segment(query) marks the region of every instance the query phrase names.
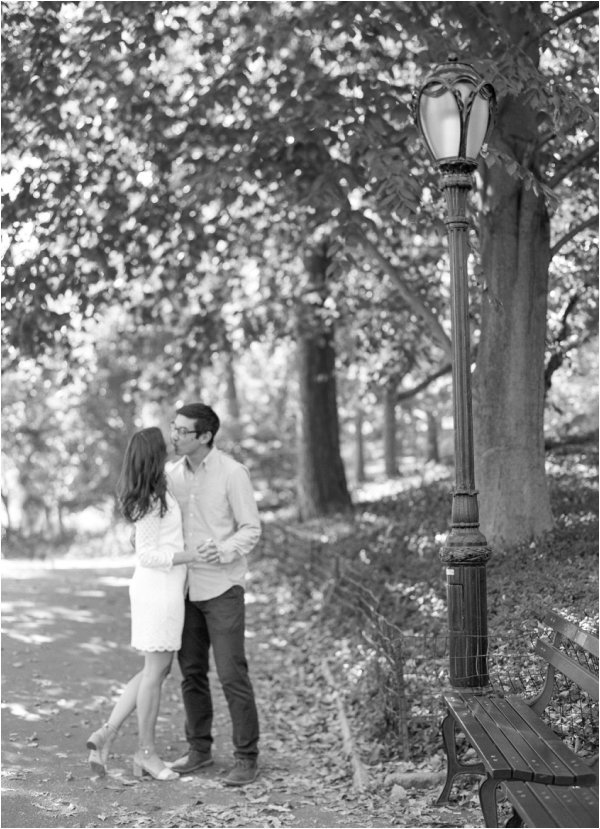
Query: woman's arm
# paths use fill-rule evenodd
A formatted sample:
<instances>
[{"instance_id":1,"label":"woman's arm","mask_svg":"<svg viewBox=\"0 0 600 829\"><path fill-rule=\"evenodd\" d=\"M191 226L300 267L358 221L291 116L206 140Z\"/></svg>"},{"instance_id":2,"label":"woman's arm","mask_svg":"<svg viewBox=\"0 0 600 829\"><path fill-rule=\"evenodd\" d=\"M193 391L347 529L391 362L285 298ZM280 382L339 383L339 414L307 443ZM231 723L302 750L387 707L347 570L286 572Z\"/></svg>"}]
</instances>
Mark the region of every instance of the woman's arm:
<instances>
[{"instance_id":1,"label":"woman's arm","mask_svg":"<svg viewBox=\"0 0 600 829\"><path fill-rule=\"evenodd\" d=\"M188 564L194 562L200 562L201 558L197 552L189 551L191 552L184 551L182 552L176 552L173 557L173 564Z\"/></svg>"},{"instance_id":2,"label":"woman's arm","mask_svg":"<svg viewBox=\"0 0 600 829\"><path fill-rule=\"evenodd\" d=\"M174 563L175 555L173 551L160 546L160 532L162 519L157 511L151 511L144 516L135 523L135 546L136 556L139 564L145 567L170 569Z\"/></svg>"},{"instance_id":3,"label":"woman's arm","mask_svg":"<svg viewBox=\"0 0 600 829\"><path fill-rule=\"evenodd\" d=\"M186 564L201 560L197 551L188 551L184 549L174 552L172 548L168 550L159 545L161 524L164 519L156 512L152 511L136 522L135 527L135 545L137 560L142 566L166 569L170 569L173 565Z\"/></svg>"}]
</instances>

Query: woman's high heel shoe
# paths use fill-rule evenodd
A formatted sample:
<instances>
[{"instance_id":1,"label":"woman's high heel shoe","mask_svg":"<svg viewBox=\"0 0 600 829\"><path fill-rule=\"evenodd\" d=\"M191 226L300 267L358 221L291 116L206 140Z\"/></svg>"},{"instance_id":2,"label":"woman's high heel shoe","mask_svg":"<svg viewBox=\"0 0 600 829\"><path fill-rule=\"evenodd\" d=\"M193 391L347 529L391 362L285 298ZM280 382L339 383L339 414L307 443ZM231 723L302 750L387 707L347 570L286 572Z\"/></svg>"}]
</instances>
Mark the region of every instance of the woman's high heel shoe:
<instances>
[{"instance_id":1,"label":"woman's high heel shoe","mask_svg":"<svg viewBox=\"0 0 600 829\"><path fill-rule=\"evenodd\" d=\"M148 749L140 749L135 754L133 758L133 776L140 778L145 773L160 781L170 781L178 779L180 775L176 772L166 766L160 758L153 752Z\"/></svg>"},{"instance_id":2,"label":"woman's high heel shoe","mask_svg":"<svg viewBox=\"0 0 600 829\"><path fill-rule=\"evenodd\" d=\"M117 734L117 730L106 722L102 727L93 733L86 742L86 747L91 750L88 760L93 772L101 776L106 775L106 768L110 747L114 738Z\"/></svg>"}]
</instances>

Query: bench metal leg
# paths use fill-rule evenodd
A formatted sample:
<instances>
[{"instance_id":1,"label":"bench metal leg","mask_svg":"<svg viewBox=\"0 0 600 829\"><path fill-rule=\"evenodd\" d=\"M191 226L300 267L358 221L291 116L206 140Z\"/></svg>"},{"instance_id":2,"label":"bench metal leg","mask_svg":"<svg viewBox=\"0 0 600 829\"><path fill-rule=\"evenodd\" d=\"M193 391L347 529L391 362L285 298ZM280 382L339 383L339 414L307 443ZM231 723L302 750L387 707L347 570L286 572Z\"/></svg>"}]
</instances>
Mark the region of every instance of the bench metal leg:
<instances>
[{"instance_id":1,"label":"bench metal leg","mask_svg":"<svg viewBox=\"0 0 600 829\"><path fill-rule=\"evenodd\" d=\"M481 784L479 790L479 795L480 803L486 827L498 827L496 791L499 784L497 780L488 777Z\"/></svg>"},{"instance_id":2,"label":"bench metal leg","mask_svg":"<svg viewBox=\"0 0 600 829\"><path fill-rule=\"evenodd\" d=\"M454 719L449 713L444 719L442 723L442 733L444 746L447 759L447 774L445 783L441 793L436 801L436 805L442 805L449 802L449 797L455 778L461 774L486 774L485 769L482 763L476 763L464 764L459 761L456 752L456 724Z\"/></svg>"},{"instance_id":3,"label":"bench metal leg","mask_svg":"<svg viewBox=\"0 0 600 829\"><path fill-rule=\"evenodd\" d=\"M508 820L505 825L508 829L521 829L524 825L523 821L517 811L513 807L512 816Z\"/></svg>"}]
</instances>

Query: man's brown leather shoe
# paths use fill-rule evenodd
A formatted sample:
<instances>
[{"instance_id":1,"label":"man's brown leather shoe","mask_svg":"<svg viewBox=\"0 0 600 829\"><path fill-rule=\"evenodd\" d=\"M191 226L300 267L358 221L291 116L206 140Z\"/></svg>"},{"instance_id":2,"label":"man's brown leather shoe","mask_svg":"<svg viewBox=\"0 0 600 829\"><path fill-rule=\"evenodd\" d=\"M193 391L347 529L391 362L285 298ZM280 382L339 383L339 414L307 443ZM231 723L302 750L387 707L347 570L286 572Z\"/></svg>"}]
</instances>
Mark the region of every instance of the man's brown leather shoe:
<instances>
[{"instance_id":1,"label":"man's brown leather shoe","mask_svg":"<svg viewBox=\"0 0 600 829\"><path fill-rule=\"evenodd\" d=\"M231 786L242 786L254 782L258 774L257 764L255 759L247 758L237 758L234 766L223 780L223 784Z\"/></svg>"},{"instance_id":2,"label":"man's brown leather shoe","mask_svg":"<svg viewBox=\"0 0 600 829\"><path fill-rule=\"evenodd\" d=\"M195 749L190 749L186 754L174 761L164 764L180 774L188 774L207 766L212 765L213 761L210 751L202 752Z\"/></svg>"}]
</instances>

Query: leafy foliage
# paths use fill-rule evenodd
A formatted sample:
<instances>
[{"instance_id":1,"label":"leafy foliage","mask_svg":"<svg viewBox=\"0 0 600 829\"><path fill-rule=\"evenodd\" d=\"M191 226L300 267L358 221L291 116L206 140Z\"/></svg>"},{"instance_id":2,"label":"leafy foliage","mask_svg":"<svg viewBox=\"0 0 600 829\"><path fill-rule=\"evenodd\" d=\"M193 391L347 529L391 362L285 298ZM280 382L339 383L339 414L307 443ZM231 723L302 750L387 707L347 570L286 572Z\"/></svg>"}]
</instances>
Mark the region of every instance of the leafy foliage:
<instances>
[{"instance_id":1,"label":"leafy foliage","mask_svg":"<svg viewBox=\"0 0 600 829\"><path fill-rule=\"evenodd\" d=\"M28 359L47 360L50 374L56 359L66 359L75 385L94 381L79 360L118 308L120 348L127 350L135 401L169 399L206 387L206 379L229 358L237 366L251 347L270 350L293 341L298 306L312 293L305 262L307 252L326 238L330 247L329 293L319 305L319 317L335 326L338 352L355 400L374 400L382 386L415 387L446 365L449 348L449 291L437 175L427 161L410 113L411 93L426 65L451 51L470 55L475 65L494 80L502 109L512 95L539 117L534 148L490 147L485 161L548 200L554 210L546 379L597 329L596 160L594 88L597 58L593 3L518 4L532 35L517 45L509 37L511 4L419 3L172 3L8 3L3 4L3 143L5 258L3 346L5 368L26 376ZM472 320L475 347L480 339L480 300L489 294L473 237ZM494 211L483 191L478 209ZM293 416L285 425L284 440L294 431ZM139 422L145 410L140 402L134 414Z\"/></svg>"}]
</instances>

